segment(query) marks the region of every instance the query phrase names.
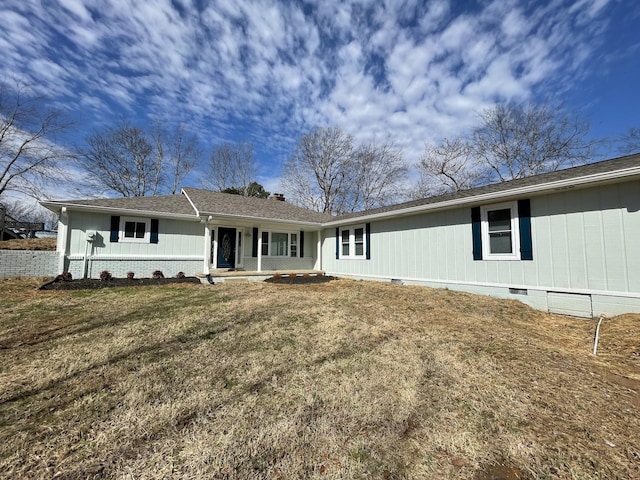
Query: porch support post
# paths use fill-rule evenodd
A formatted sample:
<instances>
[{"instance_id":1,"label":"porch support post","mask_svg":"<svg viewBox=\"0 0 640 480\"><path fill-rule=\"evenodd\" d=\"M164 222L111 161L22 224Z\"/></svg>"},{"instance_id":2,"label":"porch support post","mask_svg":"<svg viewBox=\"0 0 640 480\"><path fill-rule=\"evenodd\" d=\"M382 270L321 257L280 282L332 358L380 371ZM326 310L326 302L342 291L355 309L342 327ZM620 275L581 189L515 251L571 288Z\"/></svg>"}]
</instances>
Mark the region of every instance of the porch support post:
<instances>
[{"instance_id":1,"label":"porch support post","mask_svg":"<svg viewBox=\"0 0 640 480\"><path fill-rule=\"evenodd\" d=\"M315 264L315 269L318 270L322 270L322 230L318 230L317 233L317 256Z\"/></svg>"},{"instance_id":2,"label":"porch support post","mask_svg":"<svg viewBox=\"0 0 640 480\"><path fill-rule=\"evenodd\" d=\"M208 221L205 222L204 237L204 254L203 273L208 275L210 270L211 262L211 229Z\"/></svg>"},{"instance_id":3,"label":"porch support post","mask_svg":"<svg viewBox=\"0 0 640 480\"><path fill-rule=\"evenodd\" d=\"M61 273L65 271L65 258L67 254L68 240L68 216L67 207L62 207L59 217L58 226L57 246L56 248L59 256L58 261L58 273Z\"/></svg>"},{"instance_id":4,"label":"porch support post","mask_svg":"<svg viewBox=\"0 0 640 480\"><path fill-rule=\"evenodd\" d=\"M258 233L257 246L258 244L257 253L257 271L262 271L262 228L258 226Z\"/></svg>"}]
</instances>

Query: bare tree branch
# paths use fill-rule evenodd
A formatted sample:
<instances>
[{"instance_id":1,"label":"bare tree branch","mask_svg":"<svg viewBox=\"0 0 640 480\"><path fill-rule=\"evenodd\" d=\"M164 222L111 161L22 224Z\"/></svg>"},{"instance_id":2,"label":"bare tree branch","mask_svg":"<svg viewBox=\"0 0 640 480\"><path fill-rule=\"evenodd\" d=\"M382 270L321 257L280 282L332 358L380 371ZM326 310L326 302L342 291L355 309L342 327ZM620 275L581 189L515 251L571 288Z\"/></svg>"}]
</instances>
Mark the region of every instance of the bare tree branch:
<instances>
[{"instance_id":1,"label":"bare tree branch","mask_svg":"<svg viewBox=\"0 0 640 480\"><path fill-rule=\"evenodd\" d=\"M7 191L13 190L38 197L44 184L58 173L58 163L62 160L67 160L72 157L71 152L62 146L58 145L56 136L70 128L71 124L59 111L43 111L43 100L39 98L32 98L26 95L26 88L17 83L15 88L0 82L0 195Z\"/></svg>"},{"instance_id":2,"label":"bare tree branch","mask_svg":"<svg viewBox=\"0 0 640 480\"><path fill-rule=\"evenodd\" d=\"M213 149L210 157L208 167L207 176L201 180L201 185L206 188L218 191L222 191L226 189L232 189L240 191L246 196L246 191L254 176L257 169L253 155L253 145L250 143L243 143L233 144L225 143Z\"/></svg>"},{"instance_id":3,"label":"bare tree branch","mask_svg":"<svg viewBox=\"0 0 640 480\"><path fill-rule=\"evenodd\" d=\"M577 164L585 163L592 158L597 142L586 139L590 126L585 122L564 116L548 105L518 104L510 103L489 108L480 114L481 125L470 132L466 141L462 137L451 140L445 139L439 146L427 146L424 154L417 166L421 174L420 191L424 194L440 193L460 190L494 182L500 182L556 170Z\"/></svg>"},{"instance_id":4,"label":"bare tree branch","mask_svg":"<svg viewBox=\"0 0 640 480\"><path fill-rule=\"evenodd\" d=\"M626 134L621 137L622 144L618 149L621 154L631 154L640 152L640 128L630 128Z\"/></svg>"},{"instance_id":5,"label":"bare tree branch","mask_svg":"<svg viewBox=\"0 0 640 480\"><path fill-rule=\"evenodd\" d=\"M91 175L94 185L98 188L105 187L125 197L135 197L155 194L158 190L162 179L161 164L160 160L161 156L150 142L149 138L141 128L130 125L126 120L121 119L117 127L108 127L100 131L96 131L86 139L86 147L82 152L82 158L87 172Z\"/></svg>"},{"instance_id":6,"label":"bare tree branch","mask_svg":"<svg viewBox=\"0 0 640 480\"><path fill-rule=\"evenodd\" d=\"M323 212L340 214L384 205L400 196L402 182L406 179L407 167L400 150L389 140L384 142L355 146L352 136L347 134L336 128L320 128L302 137L294 153L285 165L282 181L283 189L295 204Z\"/></svg>"}]
</instances>

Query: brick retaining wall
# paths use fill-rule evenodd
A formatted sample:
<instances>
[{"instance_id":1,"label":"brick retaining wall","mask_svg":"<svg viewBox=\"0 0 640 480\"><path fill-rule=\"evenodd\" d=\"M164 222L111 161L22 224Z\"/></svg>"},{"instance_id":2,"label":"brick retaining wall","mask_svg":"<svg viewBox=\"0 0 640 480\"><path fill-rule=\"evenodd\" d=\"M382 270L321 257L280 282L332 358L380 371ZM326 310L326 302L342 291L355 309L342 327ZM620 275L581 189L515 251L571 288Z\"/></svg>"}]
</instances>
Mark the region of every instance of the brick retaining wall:
<instances>
[{"instance_id":1,"label":"brick retaining wall","mask_svg":"<svg viewBox=\"0 0 640 480\"><path fill-rule=\"evenodd\" d=\"M58 253L53 251L4 250L0 250L0 278L29 277L55 277L58 273Z\"/></svg>"}]
</instances>

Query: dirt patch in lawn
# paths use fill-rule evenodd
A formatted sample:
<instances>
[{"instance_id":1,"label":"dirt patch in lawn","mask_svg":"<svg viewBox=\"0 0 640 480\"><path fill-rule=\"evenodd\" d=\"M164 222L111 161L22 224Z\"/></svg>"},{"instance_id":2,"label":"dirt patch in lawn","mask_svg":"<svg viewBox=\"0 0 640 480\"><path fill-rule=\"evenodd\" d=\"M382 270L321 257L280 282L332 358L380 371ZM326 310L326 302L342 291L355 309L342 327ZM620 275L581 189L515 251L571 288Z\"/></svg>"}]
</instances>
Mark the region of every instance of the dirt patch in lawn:
<instances>
[{"instance_id":1,"label":"dirt patch in lawn","mask_svg":"<svg viewBox=\"0 0 640 480\"><path fill-rule=\"evenodd\" d=\"M142 278L138 279L116 278L104 281L97 279L78 279L69 281L53 280L46 282L39 287L40 290L74 290L99 289L121 287L137 287L153 285L161 285L189 283L200 284L200 280L195 277L187 277L183 278Z\"/></svg>"}]
</instances>

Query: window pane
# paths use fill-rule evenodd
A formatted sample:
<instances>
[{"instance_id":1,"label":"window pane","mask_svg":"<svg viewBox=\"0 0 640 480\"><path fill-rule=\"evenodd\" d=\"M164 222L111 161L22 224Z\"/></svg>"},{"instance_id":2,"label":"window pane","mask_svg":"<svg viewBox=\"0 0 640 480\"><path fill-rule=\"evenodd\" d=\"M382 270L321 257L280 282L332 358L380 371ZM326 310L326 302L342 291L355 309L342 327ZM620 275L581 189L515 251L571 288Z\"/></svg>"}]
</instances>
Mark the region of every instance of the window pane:
<instances>
[{"instance_id":1,"label":"window pane","mask_svg":"<svg viewBox=\"0 0 640 480\"><path fill-rule=\"evenodd\" d=\"M293 257L297 257L297 234L290 234L290 256Z\"/></svg>"},{"instance_id":2,"label":"window pane","mask_svg":"<svg viewBox=\"0 0 640 480\"><path fill-rule=\"evenodd\" d=\"M488 211L487 216L489 227L489 232L498 231L511 231L511 209L505 209Z\"/></svg>"},{"instance_id":3,"label":"window pane","mask_svg":"<svg viewBox=\"0 0 640 480\"><path fill-rule=\"evenodd\" d=\"M125 238L134 238L134 236L136 228L136 222L132 222L126 221L125 224Z\"/></svg>"},{"instance_id":4,"label":"window pane","mask_svg":"<svg viewBox=\"0 0 640 480\"><path fill-rule=\"evenodd\" d=\"M137 222L136 225L136 232L135 237L138 238L144 238L145 236L145 223L143 222Z\"/></svg>"},{"instance_id":5,"label":"window pane","mask_svg":"<svg viewBox=\"0 0 640 480\"><path fill-rule=\"evenodd\" d=\"M288 251L287 247L288 243L288 234L284 233L271 233L271 256L287 256Z\"/></svg>"},{"instance_id":6,"label":"window pane","mask_svg":"<svg viewBox=\"0 0 640 480\"><path fill-rule=\"evenodd\" d=\"M348 230L342 230L341 233L342 252L342 256L349 256L350 252L350 238L349 240L350 234L350 230L346 229Z\"/></svg>"},{"instance_id":7,"label":"window pane","mask_svg":"<svg viewBox=\"0 0 640 480\"><path fill-rule=\"evenodd\" d=\"M261 254L262 256L266 256L268 255L269 243L269 233L267 232L262 232L262 239Z\"/></svg>"},{"instance_id":8,"label":"window pane","mask_svg":"<svg viewBox=\"0 0 640 480\"><path fill-rule=\"evenodd\" d=\"M499 233L489 233L490 245L490 254L508 254L513 253L512 248L512 237L510 232L503 232Z\"/></svg>"},{"instance_id":9,"label":"window pane","mask_svg":"<svg viewBox=\"0 0 640 480\"><path fill-rule=\"evenodd\" d=\"M356 256L360 256L364 255L364 229L360 228L356 228L354 232L355 240L355 254Z\"/></svg>"}]
</instances>

